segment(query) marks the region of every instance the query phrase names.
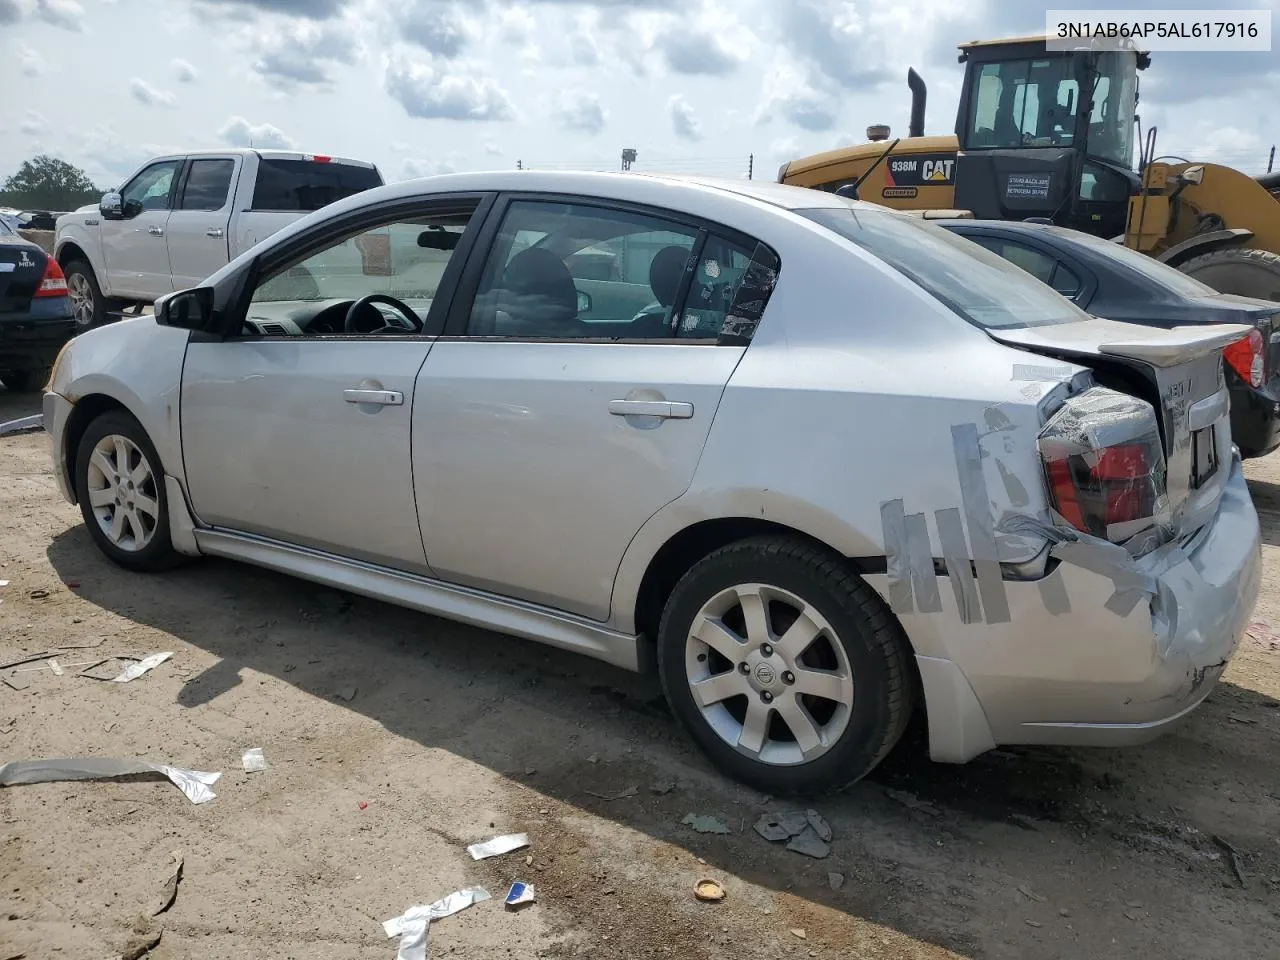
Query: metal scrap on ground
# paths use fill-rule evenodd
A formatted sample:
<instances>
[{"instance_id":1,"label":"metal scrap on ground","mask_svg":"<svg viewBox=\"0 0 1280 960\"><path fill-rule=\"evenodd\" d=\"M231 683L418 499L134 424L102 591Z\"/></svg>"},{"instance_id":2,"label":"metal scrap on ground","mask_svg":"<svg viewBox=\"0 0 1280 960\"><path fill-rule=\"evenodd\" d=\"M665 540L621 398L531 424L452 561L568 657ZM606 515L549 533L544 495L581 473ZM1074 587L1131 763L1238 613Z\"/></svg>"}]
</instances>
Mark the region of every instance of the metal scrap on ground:
<instances>
[{"instance_id":1,"label":"metal scrap on ground","mask_svg":"<svg viewBox=\"0 0 1280 960\"><path fill-rule=\"evenodd\" d=\"M213 799L217 796L210 788L221 776L221 772L206 772L183 769L146 760L109 758L62 758L30 761L12 761L0 765L0 787L52 782L90 780L157 773L163 775L182 791L192 803L201 804Z\"/></svg>"},{"instance_id":2,"label":"metal scrap on ground","mask_svg":"<svg viewBox=\"0 0 1280 960\"><path fill-rule=\"evenodd\" d=\"M498 836L488 841L467 846L467 851L475 861L507 853L531 845L527 834L521 833L520 834L504 835Z\"/></svg>"},{"instance_id":3,"label":"metal scrap on ground","mask_svg":"<svg viewBox=\"0 0 1280 960\"><path fill-rule=\"evenodd\" d=\"M112 679L112 682L121 683L126 683L138 678L173 656L173 652L159 652L150 655L134 663L127 665L121 673Z\"/></svg>"},{"instance_id":4,"label":"metal scrap on ground","mask_svg":"<svg viewBox=\"0 0 1280 960\"><path fill-rule=\"evenodd\" d=\"M32 430L43 429L43 414L34 415L0 423L0 436Z\"/></svg>"}]
</instances>

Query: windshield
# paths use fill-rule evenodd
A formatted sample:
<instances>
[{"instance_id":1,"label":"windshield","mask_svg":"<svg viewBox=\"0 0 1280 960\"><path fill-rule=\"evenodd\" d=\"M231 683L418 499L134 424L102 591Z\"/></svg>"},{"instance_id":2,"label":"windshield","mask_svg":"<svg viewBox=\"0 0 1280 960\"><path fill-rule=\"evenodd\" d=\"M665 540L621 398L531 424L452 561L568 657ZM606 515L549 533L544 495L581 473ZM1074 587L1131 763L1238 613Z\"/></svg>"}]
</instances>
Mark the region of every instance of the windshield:
<instances>
[{"instance_id":1,"label":"windshield","mask_svg":"<svg viewBox=\"0 0 1280 960\"><path fill-rule=\"evenodd\" d=\"M972 88L965 147L971 149L1070 146L1074 143L1075 122L1082 100L1075 72L1076 60L1071 56L1048 56L1040 58L1001 61L983 64ZM1132 165L1136 79L1136 56L1131 52L1111 51L1098 54L1091 96L1084 98L1090 112L1087 153L1131 169Z\"/></svg>"},{"instance_id":2,"label":"windshield","mask_svg":"<svg viewBox=\"0 0 1280 960\"><path fill-rule=\"evenodd\" d=\"M860 207L803 210L798 212L846 238L901 272L966 320L985 329L1007 329L1053 325L1087 319L1086 313L1015 265L972 242L934 224L910 216Z\"/></svg>"},{"instance_id":3,"label":"windshield","mask_svg":"<svg viewBox=\"0 0 1280 960\"><path fill-rule=\"evenodd\" d=\"M1119 243L1076 231L1061 231L1073 242L1102 251L1129 269L1166 291L1181 297L1197 298L1207 296L1216 296L1218 292L1209 286L1168 265Z\"/></svg>"}]
</instances>

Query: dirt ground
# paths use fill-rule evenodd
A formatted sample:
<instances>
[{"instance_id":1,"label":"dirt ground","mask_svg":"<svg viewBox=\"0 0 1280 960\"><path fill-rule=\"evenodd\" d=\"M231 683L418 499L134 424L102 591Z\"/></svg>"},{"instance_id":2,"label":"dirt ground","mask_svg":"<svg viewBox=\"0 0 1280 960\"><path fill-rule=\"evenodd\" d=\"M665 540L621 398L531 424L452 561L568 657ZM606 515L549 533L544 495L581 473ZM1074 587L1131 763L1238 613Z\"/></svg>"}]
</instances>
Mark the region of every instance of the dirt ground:
<instances>
[{"instance_id":1,"label":"dirt ground","mask_svg":"<svg viewBox=\"0 0 1280 960\"><path fill-rule=\"evenodd\" d=\"M482 883L495 899L430 925L429 957L893 958L1275 958L1280 937L1280 640L1261 628L1248 638L1209 701L1178 731L1145 748L1122 750L1000 750L959 768L928 763L916 729L869 780L818 807L835 832L830 857L817 861L769 844L750 829L760 814L788 808L713 775L664 711L656 683L569 655L227 562L202 562L165 576L133 576L105 562L54 487L43 432L0 438L0 594L0 662L53 649L66 670L25 672L25 691L0 686L0 760L90 756L144 758L222 774L213 802L193 806L170 783L143 779L34 785L0 789L0 957L120 958L132 941L160 939L150 958L392 958L397 949L380 922L460 888ZM1280 625L1280 456L1247 466L1264 527L1265 585L1254 619ZM77 678L81 661L172 650L172 659L127 685ZM465 845L508 832L528 832L530 849L475 863ZM169 911L148 920L170 871L172 850L184 856L184 875ZM534 883L538 903L514 913L498 903L513 879ZM704 875L721 881L728 897L719 905L696 902L691 888ZM689 812L719 817L731 832L700 835L681 823ZM0 395L0 421L37 411L32 399ZM241 752L262 746L268 769L243 773Z\"/></svg>"}]
</instances>

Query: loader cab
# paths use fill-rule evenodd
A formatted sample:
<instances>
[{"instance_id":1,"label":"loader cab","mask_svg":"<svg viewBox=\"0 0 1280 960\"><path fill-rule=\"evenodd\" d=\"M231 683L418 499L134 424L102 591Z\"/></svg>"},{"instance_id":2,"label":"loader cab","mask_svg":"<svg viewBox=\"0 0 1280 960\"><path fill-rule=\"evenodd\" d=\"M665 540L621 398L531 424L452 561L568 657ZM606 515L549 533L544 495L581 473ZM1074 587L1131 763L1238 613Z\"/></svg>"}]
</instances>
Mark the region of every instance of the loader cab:
<instances>
[{"instance_id":1,"label":"loader cab","mask_svg":"<svg viewBox=\"0 0 1280 960\"><path fill-rule=\"evenodd\" d=\"M1138 190L1138 178L1133 169L1138 69L1146 67L1146 55L1137 51L1047 50L1045 37L1024 39L975 42L961 46L960 61L967 65L956 126L957 142L955 207L971 210L977 219L1020 220L1037 217L1107 238L1124 233L1129 197Z\"/></svg>"}]
</instances>

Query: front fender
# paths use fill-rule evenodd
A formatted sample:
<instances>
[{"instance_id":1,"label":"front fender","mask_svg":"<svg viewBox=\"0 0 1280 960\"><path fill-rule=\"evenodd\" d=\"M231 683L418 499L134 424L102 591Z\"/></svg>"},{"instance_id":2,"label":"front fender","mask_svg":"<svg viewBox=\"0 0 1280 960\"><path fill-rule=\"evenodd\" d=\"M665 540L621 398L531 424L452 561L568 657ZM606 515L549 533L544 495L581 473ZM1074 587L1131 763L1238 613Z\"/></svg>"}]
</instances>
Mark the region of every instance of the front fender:
<instances>
[{"instance_id":1,"label":"front fender","mask_svg":"<svg viewBox=\"0 0 1280 960\"><path fill-rule=\"evenodd\" d=\"M121 404L138 420L156 448L165 473L185 483L180 432L180 400L182 371L189 331L157 325L151 316L140 316L88 331L71 341L56 368L49 389L75 404L89 396L103 395Z\"/></svg>"}]
</instances>

